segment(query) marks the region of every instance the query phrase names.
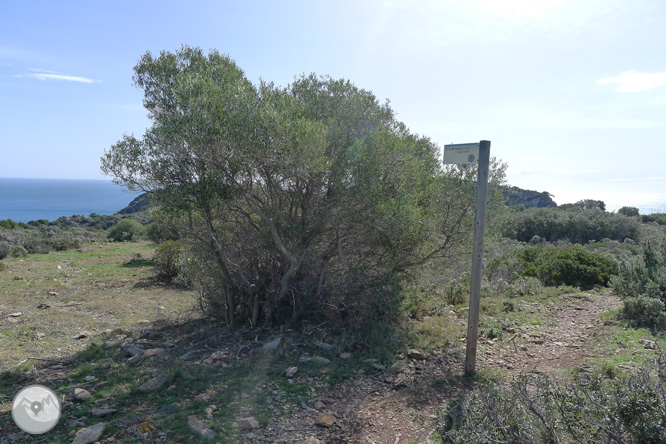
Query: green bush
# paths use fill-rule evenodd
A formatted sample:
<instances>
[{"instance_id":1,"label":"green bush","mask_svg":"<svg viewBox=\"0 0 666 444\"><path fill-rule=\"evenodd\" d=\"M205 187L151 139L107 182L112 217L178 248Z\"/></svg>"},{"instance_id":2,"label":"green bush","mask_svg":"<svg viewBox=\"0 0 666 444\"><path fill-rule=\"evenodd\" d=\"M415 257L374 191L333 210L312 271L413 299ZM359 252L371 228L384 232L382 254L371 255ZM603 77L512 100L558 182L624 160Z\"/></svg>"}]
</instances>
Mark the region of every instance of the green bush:
<instances>
[{"instance_id":1,"label":"green bush","mask_svg":"<svg viewBox=\"0 0 666 444\"><path fill-rule=\"evenodd\" d=\"M624 206L617 211L618 214L622 214L630 217L639 215L639 211L637 207L632 207Z\"/></svg>"},{"instance_id":2,"label":"green bush","mask_svg":"<svg viewBox=\"0 0 666 444\"><path fill-rule=\"evenodd\" d=\"M156 269L158 277L164 279L171 280L175 278L179 275L181 270L180 265L180 261L183 253L183 249L180 242L171 240L166 240L156 250L153 260L153 263Z\"/></svg>"},{"instance_id":3,"label":"green bush","mask_svg":"<svg viewBox=\"0 0 666 444\"><path fill-rule=\"evenodd\" d=\"M660 360L655 377L655 368L645 367L625 377L621 377L614 372L611 380L603 374L588 375L579 373L571 382L560 382L546 375L530 374L521 375L507 387L499 384L489 383L466 393L443 409L440 417L438 431L443 442L448 444L523 443L666 443L666 385L664 364Z\"/></svg>"},{"instance_id":4,"label":"green bush","mask_svg":"<svg viewBox=\"0 0 666 444\"><path fill-rule=\"evenodd\" d=\"M637 219L623 214L608 213L598 208L593 207L585 209L573 204L571 208L532 208L522 212L512 212L502 229L502 234L506 237L524 242L533 242L567 240L573 243L585 244L591 241L600 241L605 238L621 241L626 238L638 239L640 224Z\"/></svg>"},{"instance_id":5,"label":"green bush","mask_svg":"<svg viewBox=\"0 0 666 444\"><path fill-rule=\"evenodd\" d=\"M9 255L11 251L11 248L8 242L0 242L0 260L3 259Z\"/></svg>"},{"instance_id":6,"label":"green bush","mask_svg":"<svg viewBox=\"0 0 666 444\"><path fill-rule=\"evenodd\" d=\"M546 285L551 286L568 285L590 290L595 285L606 286L613 274L617 272L617 263L612 259L602 255L590 252L578 246L572 246L563 248L549 247L544 248L538 247L528 247L522 252L526 267L523 273L526 276L536 276Z\"/></svg>"},{"instance_id":7,"label":"green bush","mask_svg":"<svg viewBox=\"0 0 666 444\"><path fill-rule=\"evenodd\" d=\"M611 283L615 293L624 298L624 312L625 316L640 325L661 330L666 330L666 317L664 300L666 300L666 242L655 243L647 242L643 245L642 255L635 262L625 262L620 265L619 273L611 279Z\"/></svg>"},{"instance_id":8,"label":"green bush","mask_svg":"<svg viewBox=\"0 0 666 444\"><path fill-rule=\"evenodd\" d=\"M143 226L137 221L130 219L122 219L119 223L109 230L108 237L110 239L117 242L137 240L143 232Z\"/></svg>"},{"instance_id":9,"label":"green bush","mask_svg":"<svg viewBox=\"0 0 666 444\"><path fill-rule=\"evenodd\" d=\"M0 227L7 229L14 229L18 227L18 224L11 219L7 219L3 220L0 220Z\"/></svg>"}]
</instances>

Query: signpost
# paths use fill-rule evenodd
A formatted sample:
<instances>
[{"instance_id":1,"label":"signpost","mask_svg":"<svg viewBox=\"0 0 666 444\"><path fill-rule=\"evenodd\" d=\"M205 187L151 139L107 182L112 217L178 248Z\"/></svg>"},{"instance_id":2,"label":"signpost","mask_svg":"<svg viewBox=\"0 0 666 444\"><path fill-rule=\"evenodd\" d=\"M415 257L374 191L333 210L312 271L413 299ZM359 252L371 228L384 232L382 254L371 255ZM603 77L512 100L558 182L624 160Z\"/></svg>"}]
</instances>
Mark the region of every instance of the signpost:
<instances>
[{"instance_id":1,"label":"signpost","mask_svg":"<svg viewBox=\"0 0 666 444\"><path fill-rule=\"evenodd\" d=\"M484 141L474 144L445 145L444 163L465 164L478 163L478 171L476 205L473 245L470 296L469 311L464 372L466 376L473 376L476 371L476 356L478 336L479 311L481 292L481 285L483 250L483 241L485 229L485 218L487 198L489 164L490 154L490 141Z\"/></svg>"}]
</instances>

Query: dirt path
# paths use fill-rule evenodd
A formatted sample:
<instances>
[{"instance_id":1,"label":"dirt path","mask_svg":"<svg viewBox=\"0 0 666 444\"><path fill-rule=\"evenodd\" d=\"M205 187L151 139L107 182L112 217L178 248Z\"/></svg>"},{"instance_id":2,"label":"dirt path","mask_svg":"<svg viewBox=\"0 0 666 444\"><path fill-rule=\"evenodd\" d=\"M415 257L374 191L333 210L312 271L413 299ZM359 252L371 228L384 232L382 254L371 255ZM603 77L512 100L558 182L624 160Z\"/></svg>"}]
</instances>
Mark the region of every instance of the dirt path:
<instances>
[{"instance_id":1,"label":"dirt path","mask_svg":"<svg viewBox=\"0 0 666 444\"><path fill-rule=\"evenodd\" d=\"M245 436L247 443L265 442L306 444L343 443L384 444L427 443L435 425L436 409L448 400L454 399L466 387L460 378L464 357L459 353L451 353L445 356L432 356L425 360L410 360L409 364L399 369L378 370L375 374L359 375L321 398L320 412L307 405L298 413L278 420L267 430ZM609 295L593 296L584 294L566 296L546 308L544 313L545 325L532 328L520 328L506 333L503 341L492 343L485 341L480 350L477 363L478 369L495 368L510 376L522 372L537 371L550 373L581 364L595 353L587 343L592 336L602 334L606 328L600 317L602 313L620 306L620 299ZM316 427L314 417L324 414L335 416L337 422L331 427Z\"/></svg>"},{"instance_id":2,"label":"dirt path","mask_svg":"<svg viewBox=\"0 0 666 444\"><path fill-rule=\"evenodd\" d=\"M565 296L563 300L553 304L546 308L544 325L532 328L526 327L508 330L504 341L497 345L487 347L479 357L479 368L490 367L501 369L506 373L513 374L534 371L549 373L583 364L586 359L595 357L592 349L586 345L590 338L603 333L605 327L600 319L601 314L621 306L621 299L611 295L593 296L582 293Z\"/></svg>"}]
</instances>

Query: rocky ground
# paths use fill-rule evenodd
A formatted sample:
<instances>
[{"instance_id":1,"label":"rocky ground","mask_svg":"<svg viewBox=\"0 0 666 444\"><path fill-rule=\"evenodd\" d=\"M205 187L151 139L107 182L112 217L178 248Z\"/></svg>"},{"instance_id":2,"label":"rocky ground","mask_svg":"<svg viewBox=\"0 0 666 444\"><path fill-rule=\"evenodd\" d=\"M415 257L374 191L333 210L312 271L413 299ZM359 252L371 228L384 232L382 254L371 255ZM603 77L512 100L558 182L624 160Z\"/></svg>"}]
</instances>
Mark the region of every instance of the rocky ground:
<instances>
[{"instance_id":1,"label":"rocky ground","mask_svg":"<svg viewBox=\"0 0 666 444\"><path fill-rule=\"evenodd\" d=\"M4 369L37 364L15 381L1 382L0 444L23 442L73 442L77 444L132 442L191 442L179 437L201 436L204 442L323 444L327 443L410 444L430 442L440 408L476 383L461 377L464 358L464 342L430 354L408 349L388 368L354 350L337 350L317 339L318 333L263 332L269 339L259 342L254 331L233 333L212 327L202 320L184 318L174 303L179 294L175 289L145 287L149 273L135 267L136 261L120 260L102 281L90 277L102 254L72 256L60 265L33 263L16 262L12 271L16 275L5 295L16 295L0 311L6 324L29 348L7 349ZM585 366L588 359L601 356L594 337L603 337L613 322L602 322L601 314L620 306L620 300L606 292L563 295L545 307L539 302L516 301L518 310L528 321L505 326L499 339L480 338L476 367L483 376L510 376L529 371L555 373L563 369ZM18 431L7 417L11 396L19 387L36 382L58 389L63 395L63 425L57 427L57 441L44 441ZM135 330L116 328L130 301L141 301L146 307L133 311ZM348 369L345 382L330 386L328 376ZM104 283L105 297L98 300L83 297ZM449 311L450 322L466 324L466 314ZM67 331L47 322L47 313L56 313ZM41 284L33 275L48 273L39 267L48 267L49 279ZM48 349L52 335L62 337ZM73 328L85 322L92 329ZM139 317L155 313L153 321ZM58 281L58 292L50 289ZM74 349L84 352L72 357ZM72 283L79 274L81 282Z\"/></svg>"},{"instance_id":2,"label":"rocky ground","mask_svg":"<svg viewBox=\"0 0 666 444\"><path fill-rule=\"evenodd\" d=\"M291 415L277 420L271 427L251 431L243 436L244 443L299 443L304 444L343 443L388 444L427 443L434 429L438 408L455 397L470 384L460 378L464 355L452 351L441 356L414 355L403 368L377 369L375 373L359 374L343 385L321 397L317 405L303 406ZM477 368L498 370L509 376L522 372L535 371L552 373L562 369L584 365L588 358L600 356L588 341L596 335L603 335L610 325L602 321L601 314L621 306L619 298L606 294L601 296L582 293L568 296L565 304L552 304L545 311L546 325L530 328L508 328L501 341L481 341L477 364ZM328 414L331 425L317 425L317 418Z\"/></svg>"}]
</instances>

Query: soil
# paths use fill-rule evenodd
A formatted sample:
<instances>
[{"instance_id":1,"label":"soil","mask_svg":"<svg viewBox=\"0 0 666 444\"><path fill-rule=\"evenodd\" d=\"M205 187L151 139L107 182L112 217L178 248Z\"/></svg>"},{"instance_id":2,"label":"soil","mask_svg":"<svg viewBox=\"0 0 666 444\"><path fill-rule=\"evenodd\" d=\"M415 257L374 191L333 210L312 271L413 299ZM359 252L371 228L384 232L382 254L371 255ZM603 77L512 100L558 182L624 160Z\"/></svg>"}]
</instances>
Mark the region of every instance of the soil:
<instances>
[{"instance_id":1,"label":"soil","mask_svg":"<svg viewBox=\"0 0 666 444\"><path fill-rule=\"evenodd\" d=\"M333 443L389 444L428 443L435 427L438 408L470 387L472 383L461 378L464 358L460 353L449 351L439 356L429 356L424 360L410 360L408 365L401 368L380 370L372 374L360 374L320 398L324 407L320 412L309 406L288 417L276 419L272 427L245 435L245 443L300 443L304 444ZM610 323L602 321L601 314L621 306L620 299L609 294L592 296L583 293L564 297L564 302L550 305L545 312L546 325L538 328L507 328L501 341L481 341L477 359L477 370L493 369L511 377L522 372L535 371L553 373L576 366L584 367L585 361L597 354L589 340L596 335L603 335ZM322 414L333 415L337 420L332 427L315 426L315 417Z\"/></svg>"}]
</instances>

